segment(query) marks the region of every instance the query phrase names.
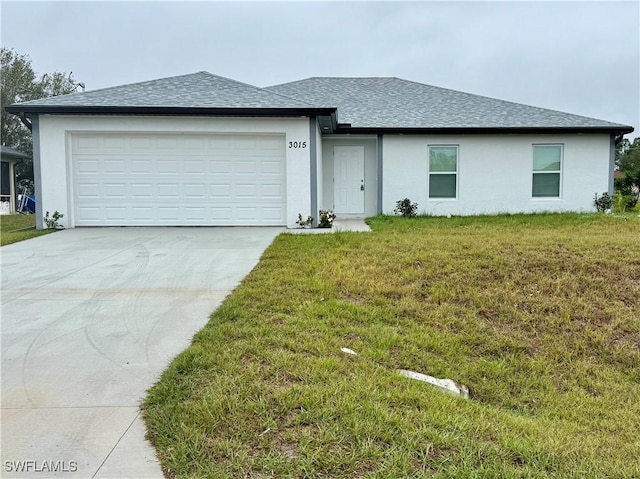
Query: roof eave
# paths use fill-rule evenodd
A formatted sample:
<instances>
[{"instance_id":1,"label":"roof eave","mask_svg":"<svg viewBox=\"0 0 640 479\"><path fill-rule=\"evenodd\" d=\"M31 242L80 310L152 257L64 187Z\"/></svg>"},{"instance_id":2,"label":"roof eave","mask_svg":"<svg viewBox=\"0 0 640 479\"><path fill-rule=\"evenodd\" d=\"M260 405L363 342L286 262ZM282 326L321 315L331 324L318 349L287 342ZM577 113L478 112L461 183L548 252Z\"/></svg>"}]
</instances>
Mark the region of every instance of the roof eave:
<instances>
[{"instance_id":1,"label":"roof eave","mask_svg":"<svg viewBox=\"0 0 640 479\"><path fill-rule=\"evenodd\" d=\"M23 154L22 153L18 154L17 154L2 152L1 154L0 152L0 157L4 160L18 160L29 159L30 157L29 155Z\"/></svg>"},{"instance_id":2,"label":"roof eave","mask_svg":"<svg viewBox=\"0 0 640 479\"><path fill-rule=\"evenodd\" d=\"M169 107L147 106L84 106L62 105L26 105L14 104L4 108L9 113L17 115L21 113L36 114L83 115L81 114L130 115L186 115L209 116L216 115L239 116L308 116L335 115L336 108L299 107L291 108L221 107Z\"/></svg>"},{"instance_id":3,"label":"roof eave","mask_svg":"<svg viewBox=\"0 0 640 479\"><path fill-rule=\"evenodd\" d=\"M628 125L612 126L582 127L452 127L430 128L404 127L346 127L339 125L334 133L337 134L526 134L530 133L541 134L555 134L562 133L573 134L588 133L625 134L634 132L634 128Z\"/></svg>"}]
</instances>

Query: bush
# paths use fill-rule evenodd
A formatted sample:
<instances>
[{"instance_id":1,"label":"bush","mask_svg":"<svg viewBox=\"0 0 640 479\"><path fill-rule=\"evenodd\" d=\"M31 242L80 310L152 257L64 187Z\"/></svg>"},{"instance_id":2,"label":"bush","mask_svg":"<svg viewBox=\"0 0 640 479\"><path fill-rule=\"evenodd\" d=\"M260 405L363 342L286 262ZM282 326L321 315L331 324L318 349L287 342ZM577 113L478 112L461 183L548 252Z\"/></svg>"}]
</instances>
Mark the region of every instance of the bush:
<instances>
[{"instance_id":1,"label":"bush","mask_svg":"<svg viewBox=\"0 0 640 479\"><path fill-rule=\"evenodd\" d=\"M309 216L308 216L306 220L304 220L301 213L298 214L298 219L296 222L301 228L305 228L309 226L313 223L313 217Z\"/></svg>"},{"instance_id":2,"label":"bush","mask_svg":"<svg viewBox=\"0 0 640 479\"><path fill-rule=\"evenodd\" d=\"M396 207L393 212L397 215L400 215L404 217L414 217L417 215L417 211L418 203L411 203L411 200L409 198L405 198L396 202Z\"/></svg>"},{"instance_id":3,"label":"bush","mask_svg":"<svg viewBox=\"0 0 640 479\"><path fill-rule=\"evenodd\" d=\"M319 210L319 221L318 228L331 228L336 217L336 215L330 210Z\"/></svg>"},{"instance_id":4,"label":"bush","mask_svg":"<svg viewBox=\"0 0 640 479\"><path fill-rule=\"evenodd\" d=\"M59 219L63 218L64 215L60 213L56 210L50 218L49 214L50 215L49 211L47 211L44 218L44 222L45 224L47 229L59 229L63 227L58 223Z\"/></svg>"},{"instance_id":5,"label":"bush","mask_svg":"<svg viewBox=\"0 0 640 479\"><path fill-rule=\"evenodd\" d=\"M617 214L623 214L628 208L630 212L633 208L632 197L629 195L623 195L620 191L616 191L613 197L613 212Z\"/></svg>"},{"instance_id":6,"label":"bush","mask_svg":"<svg viewBox=\"0 0 640 479\"><path fill-rule=\"evenodd\" d=\"M598 212L606 212L611 210L613 201L607 192L604 192L599 198L597 192L594 197L594 204Z\"/></svg>"}]
</instances>

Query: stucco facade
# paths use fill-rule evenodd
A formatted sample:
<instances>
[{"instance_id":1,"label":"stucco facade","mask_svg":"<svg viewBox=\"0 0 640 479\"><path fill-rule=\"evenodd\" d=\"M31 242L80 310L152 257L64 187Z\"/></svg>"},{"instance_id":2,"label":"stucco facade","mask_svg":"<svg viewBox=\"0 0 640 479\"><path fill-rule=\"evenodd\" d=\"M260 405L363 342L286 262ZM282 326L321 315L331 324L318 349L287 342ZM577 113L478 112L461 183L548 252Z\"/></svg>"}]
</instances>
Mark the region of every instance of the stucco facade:
<instances>
[{"instance_id":1,"label":"stucco facade","mask_svg":"<svg viewBox=\"0 0 640 479\"><path fill-rule=\"evenodd\" d=\"M246 118L107 116L66 116L40 115L38 121L34 122L34 135L40 140L34 143L38 151L35 168L38 211L61 212L64 216L60 224L68 228L75 227L73 200L71 145L72 135L92 132L111 133L207 133L275 133L284 135L286 145L291 141L306 142L306 148L286 148L286 203L292 207L287 208L286 223L287 227L294 227L298 211L311 211L310 174L310 131L308 118ZM42 218L38 215L38 226L42 228Z\"/></svg>"},{"instance_id":2,"label":"stucco facade","mask_svg":"<svg viewBox=\"0 0 640 479\"><path fill-rule=\"evenodd\" d=\"M383 135L383 212L391 214L398 200L407 197L418 204L418 211L423 214L438 215L476 215L480 214L579 211L594 211L593 198L595 193L610 192L609 178L612 173L610 153L611 135L601 134L546 135ZM536 198L532 197L533 145L540 144L563 145L563 157L561 167L560 194L558 198ZM457 198L430 198L428 189L429 161L428 149L430 145L458 145Z\"/></svg>"},{"instance_id":3,"label":"stucco facade","mask_svg":"<svg viewBox=\"0 0 640 479\"><path fill-rule=\"evenodd\" d=\"M57 116L41 115L37 124L39 159L37 167L39 212L58 211L65 216L61 222L66 227L75 227L73 200L73 166L70 158L72 135L91 132L164 133L277 133L285 135L285 141L307 142L306 148L286 148L286 226L295 227L298 213L317 217L319 209L334 209L334 164L333 151L336 146L362 146L364 150L364 182L365 196L363 217L381 213L392 214L397 200L407 197L418 204L420 214L441 215L462 215L554 211L593 211L593 194L610 190L611 136L606 134L516 135L382 135L382 142L375 136L322 136L314 120L306 118L240 118L84 116ZM537 144L562 145L561 185L559 198L532 198L532 147ZM429 198L429 145L454 145L458 147L457 194L455 198Z\"/></svg>"}]
</instances>

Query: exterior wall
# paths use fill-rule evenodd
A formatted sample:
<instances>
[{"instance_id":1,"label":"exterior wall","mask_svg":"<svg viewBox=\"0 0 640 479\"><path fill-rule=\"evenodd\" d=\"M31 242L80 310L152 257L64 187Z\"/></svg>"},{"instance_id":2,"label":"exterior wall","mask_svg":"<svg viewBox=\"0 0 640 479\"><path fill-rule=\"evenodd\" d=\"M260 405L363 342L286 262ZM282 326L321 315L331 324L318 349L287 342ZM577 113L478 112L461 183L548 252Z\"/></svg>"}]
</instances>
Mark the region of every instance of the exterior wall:
<instances>
[{"instance_id":1,"label":"exterior wall","mask_svg":"<svg viewBox=\"0 0 640 479\"><path fill-rule=\"evenodd\" d=\"M294 228L298 210L310 210L310 148L288 148L289 141L310 142L309 120L305 118L249 118L134 116L71 116L39 115L39 129L34 129L34 138L38 130L39 146L39 155L34 151L34 165L37 177L41 179L37 194L41 203L38 216L42 216L44 211L58 211L65 216L60 222L65 227L74 227L72 197L71 145L70 138L72 133L87 132L109 132L132 133L140 132L169 133L284 133L286 142L286 168L287 226ZM42 228L42 221L40 217L38 227Z\"/></svg>"},{"instance_id":2,"label":"exterior wall","mask_svg":"<svg viewBox=\"0 0 640 479\"><path fill-rule=\"evenodd\" d=\"M377 198L378 183L377 160L377 137L331 136L325 136L322 141L322 179L323 185L322 194L322 198L319 204L321 209L329 209L334 210L334 191L333 187L334 169L333 151L335 146L364 146L365 161L364 165L365 195L365 217L378 215Z\"/></svg>"},{"instance_id":3,"label":"exterior wall","mask_svg":"<svg viewBox=\"0 0 640 479\"><path fill-rule=\"evenodd\" d=\"M417 135L384 135L383 164L383 213L392 214L396 201L406 197L417 203L419 213L437 215L468 215L527 212L594 211L593 200L594 194L609 191L609 180L610 134L565 134L561 135L448 135L429 136ZM428 199L428 146L437 144L459 145L458 170L458 193L456 199ZM552 143L564 145L559 198L532 198L532 182L533 144Z\"/></svg>"}]
</instances>

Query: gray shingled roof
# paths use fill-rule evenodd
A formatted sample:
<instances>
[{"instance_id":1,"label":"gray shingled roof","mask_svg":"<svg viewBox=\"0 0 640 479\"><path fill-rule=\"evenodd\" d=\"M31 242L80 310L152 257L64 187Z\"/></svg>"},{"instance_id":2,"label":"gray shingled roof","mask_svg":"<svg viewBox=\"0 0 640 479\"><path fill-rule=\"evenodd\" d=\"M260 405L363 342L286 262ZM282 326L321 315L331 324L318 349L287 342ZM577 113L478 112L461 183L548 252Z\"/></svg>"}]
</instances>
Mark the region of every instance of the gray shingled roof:
<instances>
[{"instance_id":1,"label":"gray shingled roof","mask_svg":"<svg viewBox=\"0 0 640 479\"><path fill-rule=\"evenodd\" d=\"M107 107L174 107L187 108L191 107L222 108L308 108L310 104L250 85L202 71L196 73L125 85L40 99L21 103L18 105L52 106Z\"/></svg>"},{"instance_id":2,"label":"gray shingled roof","mask_svg":"<svg viewBox=\"0 0 640 479\"><path fill-rule=\"evenodd\" d=\"M338 107L338 122L350 123L353 128L579 128L626 127L615 123L461 92L400 79L387 77L357 78L315 77L265 88L264 90L302 99L316 105Z\"/></svg>"},{"instance_id":3,"label":"gray shingled roof","mask_svg":"<svg viewBox=\"0 0 640 479\"><path fill-rule=\"evenodd\" d=\"M211 109L261 109L305 111L311 114L325 115L330 113L311 109L337 109L338 122L351 124L352 128L460 129L473 128L544 128L602 129L616 131L632 131L631 127L605 121L461 92L395 78L351 78L317 77L264 88L260 88L206 72L192 74L30 101L10 106L6 110L16 113L23 111L57 113L74 109L95 113L100 111L139 108L149 113L148 109L180 109L180 114L201 109L204 115Z\"/></svg>"}]
</instances>

